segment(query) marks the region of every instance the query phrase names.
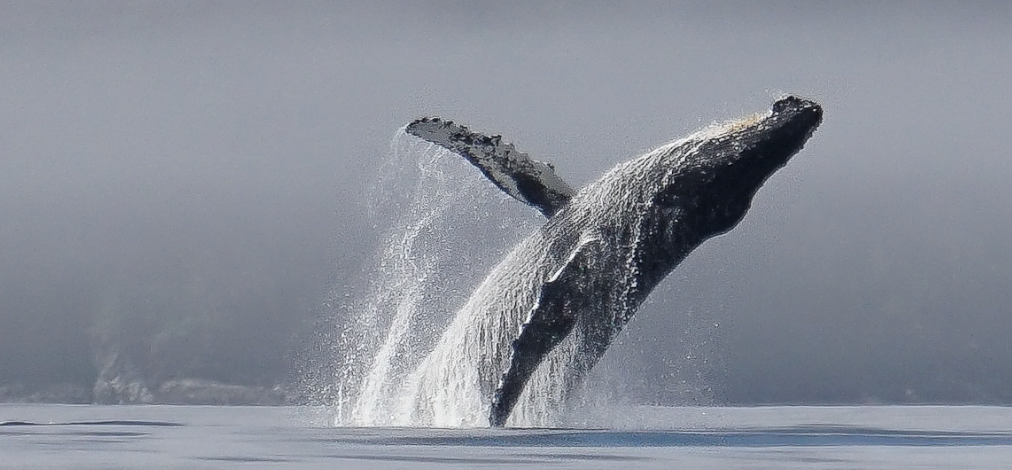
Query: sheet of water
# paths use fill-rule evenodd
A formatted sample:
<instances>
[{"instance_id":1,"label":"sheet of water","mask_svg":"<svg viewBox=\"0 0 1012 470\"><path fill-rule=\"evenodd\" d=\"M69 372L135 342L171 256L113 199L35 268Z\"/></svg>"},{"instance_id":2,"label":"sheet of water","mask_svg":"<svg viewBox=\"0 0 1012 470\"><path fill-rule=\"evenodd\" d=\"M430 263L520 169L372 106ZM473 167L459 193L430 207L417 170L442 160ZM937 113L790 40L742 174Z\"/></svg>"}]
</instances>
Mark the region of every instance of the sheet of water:
<instances>
[{"instance_id":1,"label":"sheet of water","mask_svg":"<svg viewBox=\"0 0 1012 470\"><path fill-rule=\"evenodd\" d=\"M864 469L909 468L932 469L1006 469L1012 461L1012 408L932 406L697 408L632 407L586 410L585 429L455 429L331 427L331 408L25 405L0 405L0 469L226 469L241 468L304 469L547 468L614 469L683 468L706 469Z\"/></svg>"},{"instance_id":2,"label":"sheet of water","mask_svg":"<svg viewBox=\"0 0 1012 470\"><path fill-rule=\"evenodd\" d=\"M541 283L554 269L553 245L542 239L538 229L545 221L535 210L506 196L462 157L402 132L396 132L380 178L369 197L376 230L381 233L372 262L362 273L368 285L347 291L345 299L336 301L333 332L317 350L325 352L318 362L334 370L311 374L320 379L306 387L318 396L316 402L337 405L335 424L349 426L482 426L487 424L493 392L510 363L511 347L537 298ZM578 356L585 350L572 334L546 355L527 382L507 423L522 426L569 425L565 412L570 403L587 399L577 377L584 372ZM627 181L610 172L595 183L595 193L608 200L630 191ZM610 204L586 202L574 209L594 220L612 217ZM608 275L622 280L633 274L631 267L606 270ZM614 292L615 312L621 312L628 293ZM616 290L629 284L617 279Z\"/></svg>"}]
</instances>

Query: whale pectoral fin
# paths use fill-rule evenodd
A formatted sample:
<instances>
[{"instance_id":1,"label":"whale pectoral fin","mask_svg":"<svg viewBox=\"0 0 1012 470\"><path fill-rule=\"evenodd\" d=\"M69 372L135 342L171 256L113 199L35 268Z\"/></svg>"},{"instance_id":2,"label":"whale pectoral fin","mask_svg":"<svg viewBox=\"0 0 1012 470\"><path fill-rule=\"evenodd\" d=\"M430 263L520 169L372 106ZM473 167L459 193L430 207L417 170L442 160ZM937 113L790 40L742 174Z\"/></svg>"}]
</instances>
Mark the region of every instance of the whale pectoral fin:
<instances>
[{"instance_id":1,"label":"whale pectoral fin","mask_svg":"<svg viewBox=\"0 0 1012 470\"><path fill-rule=\"evenodd\" d=\"M516 403L527 381L546 355L567 335L571 332L576 321L576 316L565 299L562 287L555 284L547 284L542 290L542 300L531 318L524 326L521 334L513 343L513 352L509 368L503 376L494 396L490 413L490 423L494 426L502 426L505 422Z\"/></svg>"},{"instance_id":2,"label":"whale pectoral fin","mask_svg":"<svg viewBox=\"0 0 1012 470\"><path fill-rule=\"evenodd\" d=\"M463 156L476 167L499 188L513 197L540 210L546 217L550 217L568 202L575 192L568 184L556 175L552 165L532 159L524 153L519 151L510 143L504 143L498 135L488 136L470 131L467 127L437 118L421 118L407 125L406 132L422 139L433 143Z\"/></svg>"},{"instance_id":3,"label":"whale pectoral fin","mask_svg":"<svg viewBox=\"0 0 1012 470\"><path fill-rule=\"evenodd\" d=\"M494 395L490 412L490 423L494 426L502 426L510 414L531 375L537 368L547 354L573 330L578 315L590 298L585 291L590 287L585 284L585 274L592 264L589 246L598 241L592 240L580 244L571 254L565 264L542 286L537 304L533 308L528 320L522 327L521 334L512 342L513 352L508 370L503 374L500 384Z\"/></svg>"}]
</instances>

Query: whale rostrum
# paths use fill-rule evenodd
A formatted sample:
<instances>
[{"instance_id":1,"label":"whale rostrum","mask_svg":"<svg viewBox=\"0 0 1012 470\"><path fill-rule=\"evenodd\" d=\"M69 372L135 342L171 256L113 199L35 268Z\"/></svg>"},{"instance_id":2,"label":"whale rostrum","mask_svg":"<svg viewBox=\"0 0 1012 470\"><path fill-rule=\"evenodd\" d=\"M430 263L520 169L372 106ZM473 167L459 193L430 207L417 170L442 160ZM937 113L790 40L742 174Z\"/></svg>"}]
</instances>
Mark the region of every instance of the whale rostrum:
<instances>
[{"instance_id":1,"label":"whale rostrum","mask_svg":"<svg viewBox=\"0 0 1012 470\"><path fill-rule=\"evenodd\" d=\"M475 367L480 396L487 404L489 424L503 426L522 397L540 393L529 386L533 376L545 377L537 383L566 392L580 383L655 286L704 240L732 229L743 218L757 190L803 146L821 122L823 109L815 102L790 95L775 102L768 112L709 126L616 166L577 192L557 175L552 165L532 159L497 135L487 136L441 118L421 118L407 125L406 132L463 156L505 193L540 210L549 220L516 247L478 287L458 316L485 315L485 325L497 325L504 331L517 332L500 338L483 329L476 334L483 349ZM430 357L428 362L455 359Z\"/></svg>"}]
</instances>

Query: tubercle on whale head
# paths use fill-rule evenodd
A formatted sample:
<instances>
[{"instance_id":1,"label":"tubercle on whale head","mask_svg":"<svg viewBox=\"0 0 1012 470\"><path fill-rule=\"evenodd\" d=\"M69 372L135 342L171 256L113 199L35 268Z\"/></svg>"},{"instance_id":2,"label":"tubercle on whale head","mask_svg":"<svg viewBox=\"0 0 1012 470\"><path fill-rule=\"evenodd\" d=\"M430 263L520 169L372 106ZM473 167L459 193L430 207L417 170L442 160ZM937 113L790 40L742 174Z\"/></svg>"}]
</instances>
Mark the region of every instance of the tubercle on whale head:
<instances>
[{"instance_id":1,"label":"tubercle on whale head","mask_svg":"<svg viewBox=\"0 0 1012 470\"><path fill-rule=\"evenodd\" d=\"M802 135L800 144L801 146L821 123L823 115L823 110L820 104L813 101L790 95L773 103L767 126L782 126L781 132L794 133L798 135Z\"/></svg>"}]
</instances>

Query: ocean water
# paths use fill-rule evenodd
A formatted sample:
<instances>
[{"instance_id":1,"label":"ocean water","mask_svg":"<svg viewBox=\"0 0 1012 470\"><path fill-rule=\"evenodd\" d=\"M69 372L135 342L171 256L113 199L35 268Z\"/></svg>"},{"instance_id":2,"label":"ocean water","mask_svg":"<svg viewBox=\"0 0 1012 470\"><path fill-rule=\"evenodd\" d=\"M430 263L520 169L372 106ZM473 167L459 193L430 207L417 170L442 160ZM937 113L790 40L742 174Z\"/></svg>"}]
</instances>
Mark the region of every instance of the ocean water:
<instances>
[{"instance_id":1,"label":"ocean water","mask_svg":"<svg viewBox=\"0 0 1012 470\"><path fill-rule=\"evenodd\" d=\"M1012 408L965 406L770 407L618 407L586 411L581 429L456 429L331 427L330 409L292 407L93 406L0 404L0 469L313 469L532 468L613 469L682 468L705 469L867 469L900 468L935 469L1006 469L1012 467Z\"/></svg>"}]
</instances>

